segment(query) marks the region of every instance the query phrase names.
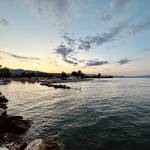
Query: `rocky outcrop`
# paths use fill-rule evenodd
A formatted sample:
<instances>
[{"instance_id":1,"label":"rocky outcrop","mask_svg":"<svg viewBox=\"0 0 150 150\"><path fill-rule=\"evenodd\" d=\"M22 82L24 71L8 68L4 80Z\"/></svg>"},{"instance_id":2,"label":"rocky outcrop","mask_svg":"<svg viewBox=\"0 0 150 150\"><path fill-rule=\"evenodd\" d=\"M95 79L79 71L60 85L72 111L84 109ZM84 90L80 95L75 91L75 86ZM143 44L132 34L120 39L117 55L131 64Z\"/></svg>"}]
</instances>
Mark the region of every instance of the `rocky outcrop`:
<instances>
[{"instance_id":1,"label":"rocky outcrop","mask_svg":"<svg viewBox=\"0 0 150 150\"><path fill-rule=\"evenodd\" d=\"M71 89L71 87L65 85L59 84L53 84L49 83L51 84L47 83L42 83L39 85L44 85L48 87L52 87L56 89L58 88L65 89Z\"/></svg>"},{"instance_id":2,"label":"rocky outcrop","mask_svg":"<svg viewBox=\"0 0 150 150\"><path fill-rule=\"evenodd\" d=\"M27 142L20 144L15 144L15 143L5 147L6 148L2 147L4 148L0 148L0 150L64 150L64 148L57 143L55 142L45 143L43 139L36 139L32 141L29 143L25 143Z\"/></svg>"},{"instance_id":3,"label":"rocky outcrop","mask_svg":"<svg viewBox=\"0 0 150 150\"><path fill-rule=\"evenodd\" d=\"M25 149L26 150L62 150L57 143L53 143L47 144L41 139L36 139L34 140L30 143L29 143Z\"/></svg>"},{"instance_id":4,"label":"rocky outcrop","mask_svg":"<svg viewBox=\"0 0 150 150\"><path fill-rule=\"evenodd\" d=\"M11 116L7 115L7 103L8 101L6 97L4 97L0 92L0 135L5 135L5 133L12 133L13 135L16 134L21 134L25 132L29 129L30 125L30 122L28 120L24 120L22 116ZM48 144L46 143L41 139L36 139L28 143L25 142L21 144L17 144L15 143L11 145L4 145L7 147L0 147L0 150L63 150L63 148L58 144L54 141L53 140L49 143Z\"/></svg>"},{"instance_id":5,"label":"rocky outcrop","mask_svg":"<svg viewBox=\"0 0 150 150\"><path fill-rule=\"evenodd\" d=\"M0 134L5 133L10 133L21 134L28 130L30 126L30 122L28 120L24 120L22 116L8 116L7 113L7 105L8 99L0 93Z\"/></svg>"},{"instance_id":6,"label":"rocky outcrop","mask_svg":"<svg viewBox=\"0 0 150 150\"><path fill-rule=\"evenodd\" d=\"M36 139L34 140L30 143L29 143L25 149L26 150L45 150L46 148L46 146L43 140L41 139Z\"/></svg>"}]
</instances>

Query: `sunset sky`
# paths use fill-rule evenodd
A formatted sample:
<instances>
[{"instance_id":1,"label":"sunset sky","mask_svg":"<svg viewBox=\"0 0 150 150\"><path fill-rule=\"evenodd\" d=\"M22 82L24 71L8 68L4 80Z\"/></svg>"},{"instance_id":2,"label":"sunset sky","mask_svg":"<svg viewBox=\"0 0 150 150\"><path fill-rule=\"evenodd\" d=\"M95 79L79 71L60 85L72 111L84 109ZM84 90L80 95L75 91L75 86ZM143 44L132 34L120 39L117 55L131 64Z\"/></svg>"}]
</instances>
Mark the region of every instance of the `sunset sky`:
<instances>
[{"instance_id":1,"label":"sunset sky","mask_svg":"<svg viewBox=\"0 0 150 150\"><path fill-rule=\"evenodd\" d=\"M100 72L105 74L128 75L135 75L150 74L150 0L0 0L0 64L10 68L17 68L42 71L47 72L60 72L64 71L69 72L80 69L84 72L89 73L96 73Z\"/></svg>"}]
</instances>

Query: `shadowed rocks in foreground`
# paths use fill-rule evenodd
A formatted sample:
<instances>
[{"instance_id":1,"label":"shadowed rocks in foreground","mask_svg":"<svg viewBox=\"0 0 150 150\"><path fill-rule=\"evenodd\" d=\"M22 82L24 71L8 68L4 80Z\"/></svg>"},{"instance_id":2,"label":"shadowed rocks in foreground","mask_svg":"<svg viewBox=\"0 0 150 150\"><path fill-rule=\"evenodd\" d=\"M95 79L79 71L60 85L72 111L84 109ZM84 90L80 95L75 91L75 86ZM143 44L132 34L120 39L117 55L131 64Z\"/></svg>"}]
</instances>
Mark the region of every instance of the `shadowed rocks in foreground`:
<instances>
[{"instance_id":1,"label":"shadowed rocks in foreground","mask_svg":"<svg viewBox=\"0 0 150 150\"><path fill-rule=\"evenodd\" d=\"M21 134L28 130L30 127L30 122L28 120L24 120L22 116L8 116L7 113L7 105L8 99L0 93L0 134L4 133L8 133Z\"/></svg>"},{"instance_id":2,"label":"shadowed rocks in foreground","mask_svg":"<svg viewBox=\"0 0 150 150\"><path fill-rule=\"evenodd\" d=\"M11 116L7 115L7 105L8 99L4 96L3 96L0 91L0 135L5 135L5 133L10 133L15 134L17 135L22 134L27 131L30 127L30 122L28 120L24 120L22 116ZM15 144L10 146L4 147L0 147L0 150L62 150L64 149L60 147L59 144L53 141L48 144L47 144L41 139L36 139L28 143L24 142L21 144Z\"/></svg>"}]
</instances>

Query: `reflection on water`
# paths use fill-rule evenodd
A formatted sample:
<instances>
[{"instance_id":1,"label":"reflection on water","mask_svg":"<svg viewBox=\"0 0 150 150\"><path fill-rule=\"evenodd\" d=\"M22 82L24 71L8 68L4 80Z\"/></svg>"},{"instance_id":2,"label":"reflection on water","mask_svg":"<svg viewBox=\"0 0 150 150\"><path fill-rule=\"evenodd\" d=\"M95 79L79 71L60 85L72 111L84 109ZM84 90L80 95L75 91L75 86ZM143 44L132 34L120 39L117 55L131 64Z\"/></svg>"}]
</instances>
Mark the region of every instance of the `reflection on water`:
<instances>
[{"instance_id":1,"label":"reflection on water","mask_svg":"<svg viewBox=\"0 0 150 150\"><path fill-rule=\"evenodd\" d=\"M8 104L8 114L23 115L25 119L30 119L33 123L30 129L23 135L19 139L27 141L36 138L42 138L48 141L51 136L58 135L61 137L65 145L65 150L97 150L101 149L108 150L149 150L150 146L150 92L150 79L109 79L105 80L98 80L83 82L68 83L72 88L71 90L57 89L50 88L37 84L33 84L14 82L8 85L0 86L0 91L10 100ZM81 87L81 91L77 89Z\"/></svg>"}]
</instances>

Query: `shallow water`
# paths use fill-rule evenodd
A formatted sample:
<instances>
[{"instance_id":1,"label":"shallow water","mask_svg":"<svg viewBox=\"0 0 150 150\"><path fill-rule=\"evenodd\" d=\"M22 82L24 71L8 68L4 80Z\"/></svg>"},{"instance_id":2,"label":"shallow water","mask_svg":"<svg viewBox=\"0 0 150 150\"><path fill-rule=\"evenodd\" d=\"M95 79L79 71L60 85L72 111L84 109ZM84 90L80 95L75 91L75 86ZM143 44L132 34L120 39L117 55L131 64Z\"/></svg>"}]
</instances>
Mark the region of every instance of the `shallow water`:
<instances>
[{"instance_id":1,"label":"shallow water","mask_svg":"<svg viewBox=\"0 0 150 150\"><path fill-rule=\"evenodd\" d=\"M35 138L42 138L49 142L51 136L57 136L62 140L65 145L65 150L137 150L150 150L150 79L133 79L127 78L121 79L117 79L98 80L82 82L68 83L72 88L71 90L57 89L50 88L36 84L13 82L7 85L0 86L0 91L9 99L8 108L8 113L15 115L23 115L24 118L32 120L32 127L24 134L11 140L29 141ZM81 86L81 92L79 89Z\"/></svg>"}]
</instances>

